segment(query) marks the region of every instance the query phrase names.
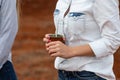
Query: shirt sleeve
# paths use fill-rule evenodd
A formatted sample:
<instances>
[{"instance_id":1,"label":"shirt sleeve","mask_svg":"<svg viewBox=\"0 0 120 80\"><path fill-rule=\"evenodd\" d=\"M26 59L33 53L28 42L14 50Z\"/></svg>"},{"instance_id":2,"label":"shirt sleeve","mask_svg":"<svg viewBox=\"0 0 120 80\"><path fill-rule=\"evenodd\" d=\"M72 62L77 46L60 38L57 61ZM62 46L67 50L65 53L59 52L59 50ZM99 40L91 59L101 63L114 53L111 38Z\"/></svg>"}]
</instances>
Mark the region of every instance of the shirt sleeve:
<instances>
[{"instance_id":1,"label":"shirt sleeve","mask_svg":"<svg viewBox=\"0 0 120 80\"><path fill-rule=\"evenodd\" d=\"M5 62L6 62L11 51L12 46L18 29L17 17L16 6L16 0L1 0L0 15L0 69Z\"/></svg>"},{"instance_id":2,"label":"shirt sleeve","mask_svg":"<svg viewBox=\"0 0 120 80\"><path fill-rule=\"evenodd\" d=\"M95 19L95 20L100 28L101 34L101 38L93 42L89 43L89 44L91 47L96 56L97 57L101 57L114 54L119 47L120 45L120 19L119 14L118 1L116 0L95 0L93 8L93 15Z\"/></svg>"}]
</instances>

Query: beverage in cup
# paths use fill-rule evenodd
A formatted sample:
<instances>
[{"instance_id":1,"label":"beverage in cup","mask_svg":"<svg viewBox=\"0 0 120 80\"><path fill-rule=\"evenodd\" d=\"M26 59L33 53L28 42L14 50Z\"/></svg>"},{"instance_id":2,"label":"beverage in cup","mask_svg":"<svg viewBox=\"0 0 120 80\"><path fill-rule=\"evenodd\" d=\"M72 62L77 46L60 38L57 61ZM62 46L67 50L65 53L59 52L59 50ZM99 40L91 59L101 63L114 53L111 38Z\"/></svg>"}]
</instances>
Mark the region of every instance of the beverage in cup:
<instances>
[{"instance_id":1,"label":"beverage in cup","mask_svg":"<svg viewBox=\"0 0 120 80\"><path fill-rule=\"evenodd\" d=\"M49 34L50 37L50 41L60 41L64 43L65 43L65 42L62 35L58 34Z\"/></svg>"}]
</instances>

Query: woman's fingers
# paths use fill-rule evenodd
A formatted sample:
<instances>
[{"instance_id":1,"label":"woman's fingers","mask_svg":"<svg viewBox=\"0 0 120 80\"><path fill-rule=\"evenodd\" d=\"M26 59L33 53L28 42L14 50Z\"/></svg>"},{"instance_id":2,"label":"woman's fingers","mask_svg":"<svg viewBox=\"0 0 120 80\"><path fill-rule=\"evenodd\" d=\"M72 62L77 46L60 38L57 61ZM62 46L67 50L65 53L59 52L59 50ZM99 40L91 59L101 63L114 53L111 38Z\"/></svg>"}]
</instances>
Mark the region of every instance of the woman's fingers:
<instances>
[{"instance_id":1,"label":"woman's fingers","mask_svg":"<svg viewBox=\"0 0 120 80\"><path fill-rule=\"evenodd\" d=\"M60 52L60 48L55 46L53 46L53 47L48 49L49 53L49 54L57 52Z\"/></svg>"},{"instance_id":2,"label":"woman's fingers","mask_svg":"<svg viewBox=\"0 0 120 80\"><path fill-rule=\"evenodd\" d=\"M47 43L51 40L49 40L50 38L49 34L46 34L44 38L43 37L43 42Z\"/></svg>"},{"instance_id":3,"label":"woman's fingers","mask_svg":"<svg viewBox=\"0 0 120 80\"><path fill-rule=\"evenodd\" d=\"M54 49L60 46L58 45L60 44L56 44L56 42L51 42L46 44L47 50Z\"/></svg>"},{"instance_id":4,"label":"woman's fingers","mask_svg":"<svg viewBox=\"0 0 120 80\"><path fill-rule=\"evenodd\" d=\"M56 52L52 54L49 55L52 57L59 57L57 56L61 57L60 54L60 52Z\"/></svg>"},{"instance_id":5,"label":"woman's fingers","mask_svg":"<svg viewBox=\"0 0 120 80\"><path fill-rule=\"evenodd\" d=\"M51 34L47 34L46 33L45 38L48 38L49 40L50 36L49 35Z\"/></svg>"},{"instance_id":6,"label":"woman's fingers","mask_svg":"<svg viewBox=\"0 0 120 80\"><path fill-rule=\"evenodd\" d=\"M51 41L50 40L46 38L43 38L43 42L47 43Z\"/></svg>"},{"instance_id":7,"label":"woman's fingers","mask_svg":"<svg viewBox=\"0 0 120 80\"><path fill-rule=\"evenodd\" d=\"M60 43L58 42L49 42L51 43L47 43L46 46L46 50L47 50L49 54L55 53L60 51Z\"/></svg>"}]
</instances>

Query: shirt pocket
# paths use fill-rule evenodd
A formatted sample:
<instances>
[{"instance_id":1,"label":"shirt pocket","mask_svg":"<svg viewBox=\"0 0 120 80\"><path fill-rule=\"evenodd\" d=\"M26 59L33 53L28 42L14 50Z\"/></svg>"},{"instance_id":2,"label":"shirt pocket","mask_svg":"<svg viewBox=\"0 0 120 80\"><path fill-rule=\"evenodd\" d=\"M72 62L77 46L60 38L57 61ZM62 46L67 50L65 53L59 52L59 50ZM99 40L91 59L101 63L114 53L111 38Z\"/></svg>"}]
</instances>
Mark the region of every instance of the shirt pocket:
<instances>
[{"instance_id":1,"label":"shirt pocket","mask_svg":"<svg viewBox=\"0 0 120 80\"><path fill-rule=\"evenodd\" d=\"M70 12L68 15L68 30L69 34L76 36L74 35L79 36L80 36L82 32L83 33L85 30L85 14L84 13L76 12Z\"/></svg>"}]
</instances>

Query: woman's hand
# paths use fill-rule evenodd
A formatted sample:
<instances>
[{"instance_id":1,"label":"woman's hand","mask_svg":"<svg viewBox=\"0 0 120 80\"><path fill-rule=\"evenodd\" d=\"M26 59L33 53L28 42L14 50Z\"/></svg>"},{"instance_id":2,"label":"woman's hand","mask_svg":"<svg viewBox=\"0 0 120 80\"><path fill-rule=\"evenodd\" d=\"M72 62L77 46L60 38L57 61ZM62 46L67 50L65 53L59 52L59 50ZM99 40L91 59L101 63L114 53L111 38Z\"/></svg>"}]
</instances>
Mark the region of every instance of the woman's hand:
<instances>
[{"instance_id":1,"label":"woman's hand","mask_svg":"<svg viewBox=\"0 0 120 80\"><path fill-rule=\"evenodd\" d=\"M69 58L73 56L72 53L72 48L68 46L66 46L63 42L59 41L51 41L50 38L49 34L46 34L44 38L43 39L44 43L45 42L46 49L48 52L50 56L55 57Z\"/></svg>"},{"instance_id":2,"label":"woman's hand","mask_svg":"<svg viewBox=\"0 0 120 80\"><path fill-rule=\"evenodd\" d=\"M69 58L72 57L72 48L68 46L67 46L63 43L60 41L51 41L53 42L46 43L46 49L50 55L50 56L55 57Z\"/></svg>"},{"instance_id":3,"label":"woman's hand","mask_svg":"<svg viewBox=\"0 0 120 80\"><path fill-rule=\"evenodd\" d=\"M50 42L50 38L49 34L46 34L44 38L43 37L43 42L47 43Z\"/></svg>"},{"instance_id":4,"label":"woman's hand","mask_svg":"<svg viewBox=\"0 0 120 80\"><path fill-rule=\"evenodd\" d=\"M46 34L44 39L43 37L43 41L45 42L46 49L50 55L50 56L55 57L69 58L77 56L95 56L95 55L91 48L88 44L74 47L71 47L66 45L60 41L51 41L50 38L49 34Z\"/></svg>"}]
</instances>

